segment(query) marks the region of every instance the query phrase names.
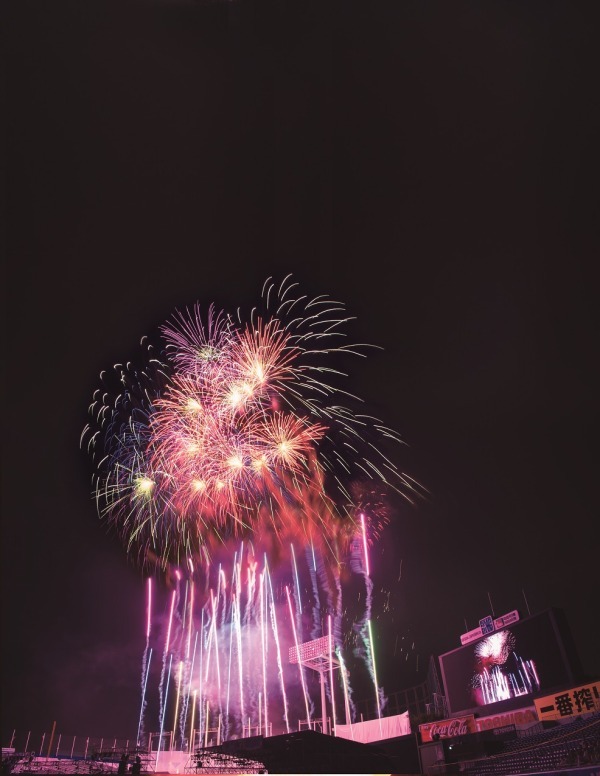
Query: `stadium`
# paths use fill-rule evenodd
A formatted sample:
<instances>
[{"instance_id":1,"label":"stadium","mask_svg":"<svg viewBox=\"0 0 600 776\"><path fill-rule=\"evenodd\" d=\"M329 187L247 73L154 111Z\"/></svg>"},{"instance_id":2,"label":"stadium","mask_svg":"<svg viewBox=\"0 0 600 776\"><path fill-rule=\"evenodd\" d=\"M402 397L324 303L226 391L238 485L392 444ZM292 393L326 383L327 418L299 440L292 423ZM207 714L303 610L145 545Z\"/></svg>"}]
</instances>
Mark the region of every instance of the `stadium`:
<instances>
[{"instance_id":1,"label":"stadium","mask_svg":"<svg viewBox=\"0 0 600 776\"><path fill-rule=\"evenodd\" d=\"M217 724L207 715L201 727L192 726L188 740L177 742L176 731L149 733L144 748L129 741L65 738L53 729L35 750L28 738L20 752L13 744L3 749L3 773L354 773L437 774L462 773L472 776L509 776L513 774L554 774L588 776L598 773L600 762L600 681L587 678L583 674L565 616L558 608L522 617L517 609L498 617L483 617L478 628L460 635L460 646L430 659L425 683L391 694L384 714L379 714L375 699L369 711L353 721L348 707L337 713L327 684L344 668L334 656L331 640L325 636L289 649L289 663L303 666L318 677L321 693L314 706L315 716L298 721L298 730L273 734L273 723L248 721L242 736L225 739L220 717Z\"/></svg>"}]
</instances>

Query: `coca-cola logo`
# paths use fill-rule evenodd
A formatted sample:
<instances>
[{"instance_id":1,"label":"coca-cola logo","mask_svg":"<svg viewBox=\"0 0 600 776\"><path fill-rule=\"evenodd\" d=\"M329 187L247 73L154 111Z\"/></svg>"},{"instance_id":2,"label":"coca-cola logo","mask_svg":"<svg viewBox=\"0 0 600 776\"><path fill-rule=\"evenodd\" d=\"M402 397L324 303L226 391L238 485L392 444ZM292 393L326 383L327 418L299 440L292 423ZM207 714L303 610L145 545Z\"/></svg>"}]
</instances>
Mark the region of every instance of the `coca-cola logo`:
<instances>
[{"instance_id":1,"label":"coca-cola logo","mask_svg":"<svg viewBox=\"0 0 600 776\"><path fill-rule=\"evenodd\" d=\"M447 738L465 735L471 732L474 721L474 716L468 716L466 717L448 719L420 726L421 737L423 741L430 740L434 740L438 738Z\"/></svg>"},{"instance_id":2,"label":"coca-cola logo","mask_svg":"<svg viewBox=\"0 0 600 776\"><path fill-rule=\"evenodd\" d=\"M430 733L432 736L436 734L446 737L452 737L466 734L468 731L466 719L454 719L440 724L433 724L430 729Z\"/></svg>"}]
</instances>

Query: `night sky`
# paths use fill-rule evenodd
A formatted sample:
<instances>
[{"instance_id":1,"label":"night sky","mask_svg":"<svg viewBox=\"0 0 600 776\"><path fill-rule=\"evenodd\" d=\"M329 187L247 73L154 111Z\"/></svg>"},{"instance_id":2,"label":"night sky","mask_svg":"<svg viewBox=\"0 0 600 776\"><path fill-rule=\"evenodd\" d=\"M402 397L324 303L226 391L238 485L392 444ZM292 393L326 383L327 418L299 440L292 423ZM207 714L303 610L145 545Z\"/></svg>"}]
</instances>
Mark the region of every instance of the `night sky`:
<instances>
[{"instance_id":1,"label":"night sky","mask_svg":"<svg viewBox=\"0 0 600 776\"><path fill-rule=\"evenodd\" d=\"M348 304L354 338L384 348L352 363L348 387L366 399L369 410L400 432L408 446L397 448L397 463L431 493L414 507L396 497L391 525L373 552L381 683L388 692L423 681L427 657L459 646L459 634L490 612L488 592L496 615L525 607L523 589L532 613L554 605L565 609L587 675L598 675L597 344L597 173L592 162L598 135L596 36L589 5L571 2L305 2L244 0L208 3L174 0L19 0L8 7L8 262L4 274L2 584L2 745L7 746L13 731L49 731L55 719L62 734L130 736L138 726L140 658L144 643L144 579L97 517L91 494L91 464L78 445L100 370L135 356L141 336L152 333L178 306L214 302L231 310L253 306L268 275L281 279L291 272L308 295L326 293ZM393 654L397 635L416 644L409 662ZM386 591L392 592L393 613L382 612Z\"/></svg>"}]
</instances>

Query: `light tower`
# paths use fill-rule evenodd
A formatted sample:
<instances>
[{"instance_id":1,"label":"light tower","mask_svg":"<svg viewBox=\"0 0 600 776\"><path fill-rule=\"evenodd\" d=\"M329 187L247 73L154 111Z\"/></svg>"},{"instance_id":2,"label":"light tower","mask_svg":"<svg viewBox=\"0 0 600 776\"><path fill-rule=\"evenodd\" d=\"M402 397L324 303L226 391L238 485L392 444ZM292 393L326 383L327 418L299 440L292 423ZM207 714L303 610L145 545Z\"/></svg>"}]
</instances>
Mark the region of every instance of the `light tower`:
<instances>
[{"instance_id":1,"label":"light tower","mask_svg":"<svg viewBox=\"0 0 600 776\"><path fill-rule=\"evenodd\" d=\"M322 731L326 733L326 709L325 676L328 671L331 679L330 686L333 709L333 723L335 732L335 707L333 681L333 671L339 668L343 670L340 662L336 656L331 634L301 644L289 648L289 663L294 664L299 664L304 667L309 668L319 673L320 678L322 721ZM348 711L346 707L346 717L348 717Z\"/></svg>"}]
</instances>

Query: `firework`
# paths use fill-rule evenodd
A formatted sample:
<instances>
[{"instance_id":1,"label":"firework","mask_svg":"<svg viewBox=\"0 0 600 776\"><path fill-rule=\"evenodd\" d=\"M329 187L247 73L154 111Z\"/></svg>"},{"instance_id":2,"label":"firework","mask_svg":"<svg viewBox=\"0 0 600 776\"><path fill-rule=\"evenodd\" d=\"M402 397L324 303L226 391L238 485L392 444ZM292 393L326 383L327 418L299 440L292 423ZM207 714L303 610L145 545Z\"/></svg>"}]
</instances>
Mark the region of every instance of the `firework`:
<instances>
[{"instance_id":1,"label":"firework","mask_svg":"<svg viewBox=\"0 0 600 776\"><path fill-rule=\"evenodd\" d=\"M103 373L104 388L95 393L83 439L95 462L94 489L99 512L121 535L129 552L146 561L157 558L163 565L199 558L234 539L259 535L273 546L289 545L293 538L338 559L356 528L358 504L352 494L361 479L395 488L409 499L418 491L416 484L394 466L375 444L378 438L399 438L377 420L353 410L358 401L342 388L343 374L329 364L336 355L363 352L365 347L345 345L343 326L348 320L342 304L324 297L296 296L295 285L287 279L277 288L271 280L264 285L261 311L254 309L246 321L210 307L204 318L198 304L190 310L176 312L161 328L162 345L156 348L145 338L140 363L116 364L112 373Z\"/></svg>"},{"instance_id":2,"label":"firework","mask_svg":"<svg viewBox=\"0 0 600 776\"><path fill-rule=\"evenodd\" d=\"M522 659L515 651L516 639L512 632L505 630L492 634L477 644L474 651L476 659L476 671L471 682L477 701L486 704L526 694L539 689L539 680L534 661Z\"/></svg>"},{"instance_id":3,"label":"firework","mask_svg":"<svg viewBox=\"0 0 600 776\"><path fill-rule=\"evenodd\" d=\"M268 734L273 721L291 732L290 710L303 704L308 726L316 723L308 678L299 664L302 699L285 680L297 678L282 661L281 640L293 641L297 647L309 634L313 640L327 632L339 663L346 721L355 716L349 674L342 657L342 582L350 573L364 577L363 613L352 624L358 642L353 655L363 662L374 684L379 719L385 704L383 689L378 685L371 622L372 586L369 548L388 520L387 493L394 489L411 502L421 491L417 483L398 469L383 451L388 441L400 442L398 435L361 410L360 401L344 389L345 375L334 360L347 354L363 356L366 346L346 344L344 327L348 321L343 304L325 297L307 298L286 278L278 287L270 280L264 285L261 303L246 318L210 307L204 316L199 305L176 313L161 328L157 345L144 337L140 357L102 374L103 387L94 393L89 423L81 437L94 462L94 493L100 517L119 533L129 553L144 566L159 565L172 588L167 603L158 688L159 749L164 735L169 693L173 719L170 743L190 748L216 731L217 739L254 730ZM142 698L137 740L142 736L151 651L152 585L148 579L146 641L142 664ZM275 596L271 573L282 555L287 556L293 581ZM336 716L333 659L330 654L329 692L335 728ZM310 576L309 600L303 606L299 567ZM182 573L189 573L182 596Z\"/></svg>"}]
</instances>

